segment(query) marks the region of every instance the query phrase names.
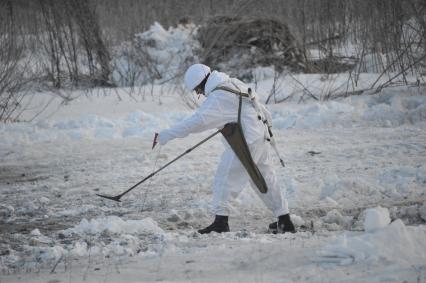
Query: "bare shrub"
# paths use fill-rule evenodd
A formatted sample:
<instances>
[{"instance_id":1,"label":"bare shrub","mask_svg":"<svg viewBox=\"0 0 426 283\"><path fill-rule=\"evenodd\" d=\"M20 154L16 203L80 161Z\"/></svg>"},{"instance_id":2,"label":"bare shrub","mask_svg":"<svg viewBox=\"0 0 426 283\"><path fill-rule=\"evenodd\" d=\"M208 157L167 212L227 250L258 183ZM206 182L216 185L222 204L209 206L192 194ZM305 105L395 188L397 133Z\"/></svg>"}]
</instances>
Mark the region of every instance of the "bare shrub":
<instances>
[{"instance_id":1,"label":"bare shrub","mask_svg":"<svg viewBox=\"0 0 426 283\"><path fill-rule=\"evenodd\" d=\"M39 43L44 53L38 54L41 63L45 72L46 78L52 83L55 88L82 86L90 87L97 86L112 86L110 77L111 73L109 50L103 40L94 6L90 4L88 0L66 0L62 1L48 0L39 0L36 9L35 21L39 23L39 29L37 32Z\"/></svg>"},{"instance_id":2,"label":"bare shrub","mask_svg":"<svg viewBox=\"0 0 426 283\"><path fill-rule=\"evenodd\" d=\"M15 29L13 7L10 1L0 2L0 85L0 122L14 121L16 117L16 114L23 105L21 104L23 96L22 92L30 81L30 78L25 77L25 72L27 62L24 57L24 47L17 34L19 30Z\"/></svg>"},{"instance_id":3,"label":"bare shrub","mask_svg":"<svg viewBox=\"0 0 426 283\"><path fill-rule=\"evenodd\" d=\"M143 33L136 34L132 41L123 43L115 50L113 63L114 67L113 78L117 85L128 87L151 85L151 91L155 85L178 85L175 89L181 96L185 92L181 87L183 74L187 67L197 61L193 49L197 48L198 42L194 40L193 34L196 32L196 28L193 24L188 23L165 29L158 23L154 23L148 30ZM192 105L190 100L185 104Z\"/></svg>"},{"instance_id":4,"label":"bare shrub","mask_svg":"<svg viewBox=\"0 0 426 283\"><path fill-rule=\"evenodd\" d=\"M248 69L258 66L273 66L281 72L285 66L297 71L303 70L305 66L303 51L299 47L296 39L291 33L287 25L280 21L273 19L218 16L212 18L200 27L198 38L202 46L201 57L203 61L210 65L235 71L244 68Z\"/></svg>"},{"instance_id":5,"label":"bare shrub","mask_svg":"<svg viewBox=\"0 0 426 283\"><path fill-rule=\"evenodd\" d=\"M72 17L78 27L79 34L83 49L85 50L89 69L89 75L92 79L93 83L98 86L111 86L110 77L111 73L110 64L110 55L102 37L102 34L98 19L95 10L95 6L90 4L89 0L69 0L68 3L71 9Z\"/></svg>"}]
</instances>

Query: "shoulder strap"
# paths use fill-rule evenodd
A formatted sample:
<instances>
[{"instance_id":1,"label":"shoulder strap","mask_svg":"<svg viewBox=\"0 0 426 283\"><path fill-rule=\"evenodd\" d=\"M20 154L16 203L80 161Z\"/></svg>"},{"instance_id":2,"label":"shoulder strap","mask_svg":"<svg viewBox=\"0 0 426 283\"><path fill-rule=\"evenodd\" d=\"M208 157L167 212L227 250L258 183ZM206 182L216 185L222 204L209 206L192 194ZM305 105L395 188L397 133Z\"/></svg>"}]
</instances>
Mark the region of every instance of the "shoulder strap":
<instances>
[{"instance_id":1,"label":"shoulder strap","mask_svg":"<svg viewBox=\"0 0 426 283\"><path fill-rule=\"evenodd\" d=\"M241 116L242 100L242 95L239 95L239 101L238 116L238 124L241 125Z\"/></svg>"},{"instance_id":2,"label":"shoulder strap","mask_svg":"<svg viewBox=\"0 0 426 283\"><path fill-rule=\"evenodd\" d=\"M220 85L213 89L212 92L216 90L222 90L233 93L239 97L238 118L238 124L242 125L241 124L241 117L242 99L244 97L249 97L249 95L248 93L244 93L240 91L237 86L233 83L233 84L238 90L236 90L230 87Z\"/></svg>"},{"instance_id":3,"label":"shoulder strap","mask_svg":"<svg viewBox=\"0 0 426 283\"><path fill-rule=\"evenodd\" d=\"M241 92L241 91L234 89L230 87L224 86L218 85L220 86L218 86L212 90L212 92L217 90L221 90L225 91L230 92L241 97L249 97L249 94Z\"/></svg>"}]
</instances>

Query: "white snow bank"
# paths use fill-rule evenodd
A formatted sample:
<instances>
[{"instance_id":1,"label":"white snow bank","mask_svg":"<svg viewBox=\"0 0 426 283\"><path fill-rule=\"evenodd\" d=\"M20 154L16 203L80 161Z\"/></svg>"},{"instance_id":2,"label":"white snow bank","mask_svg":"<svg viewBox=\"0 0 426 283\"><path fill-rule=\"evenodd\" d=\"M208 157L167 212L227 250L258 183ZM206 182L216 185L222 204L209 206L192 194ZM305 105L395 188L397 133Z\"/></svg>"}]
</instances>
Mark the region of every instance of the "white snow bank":
<instances>
[{"instance_id":1,"label":"white snow bank","mask_svg":"<svg viewBox=\"0 0 426 283\"><path fill-rule=\"evenodd\" d=\"M147 218L140 220L124 220L119 217L115 216L109 216L107 217L95 218L90 220L84 219L77 225L75 227L64 230L64 235L70 235L74 233L76 234L83 235L87 234L92 235L104 233L106 232L112 234L163 234L164 232L153 219Z\"/></svg>"},{"instance_id":2,"label":"white snow bank","mask_svg":"<svg viewBox=\"0 0 426 283\"><path fill-rule=\"evenodd\" d=\"M362 262L372 263L383 260L393 263L397 263L403 265L409 265L421 262L426 262L426 255L425 251L426 243L426 230L424 226L407 228L402 221L398 219L387 226L374 232L366 233L359 235L345 234L337 238L335 242L328 245L318 252L319 257L315 260L328 263L335 263L343 265Z\"/></svg>"},{"instance_id":3,"label":"white snow bank","mask_svg":"<svg viewBox=\"0 0 426 283\"><path fill-rule=\"evenodd\" d=\"M108 118L93 114L85 115L75 118L56 120L45 120L29 123L15 123L4 125L0 134L2 142L8 144L42 142L58 140L70 141L73 140L104 140L134 138L152 139L153 133L167 127L176 122L185 118L189 114L184 112L167 112L159 116L141 111L130 112L127 116L116 118Z\"/></svg>"},{"instance_id":4,"label":"white snow bank","mask_svg":"<svg viewBox=\"0 0 426 283\"><path fill-rule=\"evenodd\" d=\"M375 208L371 208L366 210L365 218L364 223L364 230L367 232L373 232L385 227L391 222L389 211L387 208L377 207Z\"/></svg>"},{"instance_id":5,"label":"white snow bank","mask_svg":"<svg viewBox=\"0 0 426 283\"><path fill-rule=\"evenodd\" d=\"M9 144L43 142L57 140L69 141L98 139L103 140L137 138L151 139L154 132L166 128L190 115L192 111L186 111L177 107L179 104L183 104L180 97L170 97L166 105L160 106L155 103L130 101L130 99L116 100L114 90L105 90L105 96L101 97L89 96L81 96L65 105L61 106L60 113L55 114L52 108L48 112L53 114L50 118L44 117L29 123L13 123L0 125L0 138L2 143ZM295 102L288 102L275 105L268 105L272 113L274 128L280 130L295 128L310 129L324 127L351 127L366 126L389 127L426 122L426 95L407 95L407 89L402 88L397 91L384 90L380 95L351 97L334 101L322 102L309 102L305 104L299 104ZM43 93L34 97L34 101L43 98ZM155 89L156 96L162 89Z\"/></svg>"},{"instance_id":6,"label":"white snow bank","mask_svg":"<svg viewBox=\"0 0 426 283\"><path fill-rule=\"evenodd\" d=\"M365 95L325 102L301 104L294 102L286 103L270 106L273 117L273 124L275 128L280 129L296 128L305 129L320 127L334 127L339 126L343 127L364 126L390 127L399 126L406 124L414 124L426 121L426 96L417 94L411 95L406 95L408 89L400 88L396 90L383 90L381 94L370 96Z\"/></svg>"}]
</instances>

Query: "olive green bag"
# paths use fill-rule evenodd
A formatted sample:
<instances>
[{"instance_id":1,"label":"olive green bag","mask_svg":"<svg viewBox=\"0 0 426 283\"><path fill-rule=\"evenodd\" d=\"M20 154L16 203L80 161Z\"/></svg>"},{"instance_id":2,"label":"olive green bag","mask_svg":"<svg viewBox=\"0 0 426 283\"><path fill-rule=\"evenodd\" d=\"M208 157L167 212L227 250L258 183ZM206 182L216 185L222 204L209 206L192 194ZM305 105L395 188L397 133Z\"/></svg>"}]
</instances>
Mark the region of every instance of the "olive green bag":
<instances>
[{"instance_id":1,"label":"olive green bag","mask_svg":"<svg viewBox=\"0 0 426 283\"><path fill-rule=\"evenodd\" d=\"M241 124L241 117L242 97L243 95L239 94L239 102L238 117L238 121L226 124L221 131L222 134L248 173L250 177L257 187L261 193L267 193L268 190L267 185L262 175L254 161L251 155L248 145L244 136L243 130ZM218 89L222 89L220 86ZM236 92L230 91L234 93Z\"/></svg>"}]
</instances>

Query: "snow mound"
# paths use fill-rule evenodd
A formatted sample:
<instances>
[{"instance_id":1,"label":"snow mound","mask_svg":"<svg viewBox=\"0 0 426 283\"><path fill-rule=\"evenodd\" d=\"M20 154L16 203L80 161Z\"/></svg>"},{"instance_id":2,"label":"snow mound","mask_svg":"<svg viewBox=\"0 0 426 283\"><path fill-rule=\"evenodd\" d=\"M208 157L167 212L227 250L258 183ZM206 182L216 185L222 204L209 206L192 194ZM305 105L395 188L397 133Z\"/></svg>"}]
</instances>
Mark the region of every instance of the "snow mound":
<instances>
[{"instance_id":1,"label":"snow mound","mask_svg":"<svg viewBox=\"0 0 426 283\"><path fill-rule=\"evenodd\" d=\"M352 216L343 216L338 210L334 209L325 214L327 215L323 217L322 218L323 222L329 224L333 224L333 223L343 227L350 227L352 222L353 218Z\"/></svg>"},{"instance_id":2,"label":"snow mound","mask_svg":"<svg viewBox=\"0 0 426 283\"><path fill-rule=\"evenodd\" d=\"M180 77L182 70L192 61L197 61L197 57L193 51L199 48L199 42L193 37L197 32L197 26L193 25L180 25L166 29L156 21L146 32L136 34L132 42L125 42L116 51L114 62L115 69L113 73L113 78L117 85L122 86L143 85L155 79L159 83ZM150 65L155 64L155 71Z\"/></svg>"},{"instance_id":3,"label":"snow mound","mask_svg":"<svg viewBox=\"0 0 426 283\"><path fill-rule=\"evenodd\" d=\"M318 253L319 257L317 261L328 263L336 263L341 265L345 265L362 262L373 263L382 260L390 262L394 262L403 265L409 265L418 262L426 262L426 255L423 250L426 245L425 231L424 227L412 227L408 229L401 220L398 219L387 226L374 232L351 236L345 234L337 238L335 242L327 245Z\"/></svg>"},{"instance_id":4,"label":"snow mound","mask_svg":"<svg viewBox=\"0 0 426 283\"><path fill-rule=\"evenodd\" d=\"M119 217L115 216L107 216L109 217L104 217L92 219L90 221L86 219L81 220L79 224L72 228L67 229L64 231L64 235L78 234L81 235L95 235L103 233L118 234L163 234L164 232L153 219L147 218L140 220L124 220Z\"/></svg>"},{"instance_id":5,"label":"snow mound","mask_svg":"<svg viewBox=\"0 0 426 283\"><path fill-rule=\"evenodd\" d=\"M30 235L35 236L41 236L42 235L39 229L35 228L37 229L32 230L30 233Z\"/></svg>"},{"instance_id":6,"label":"snow mound","mask_svg":"<svg viewBox=\"0 0 426 283\"><path fill-rule=\"evenodd\" d=\"M296 227L300 227L304 225L305 225L305 223L304 219L300 216L295 214L291 214L291 216L290 216L293 223Z\"/></svg>"},{"instance_id":7,"label":"snow mound","mask_svg":"<svg viewBox=\"0 0 426 283\"><path fill-rule=\"evenodd\" d=\"M366 232L373 232L378 230L379 229L386 227L391 221L389 212L387 208L377 207L375 208L371 208L366 210L366 213L364 223L364 228Z\"/></svg>"}]
</instances>

